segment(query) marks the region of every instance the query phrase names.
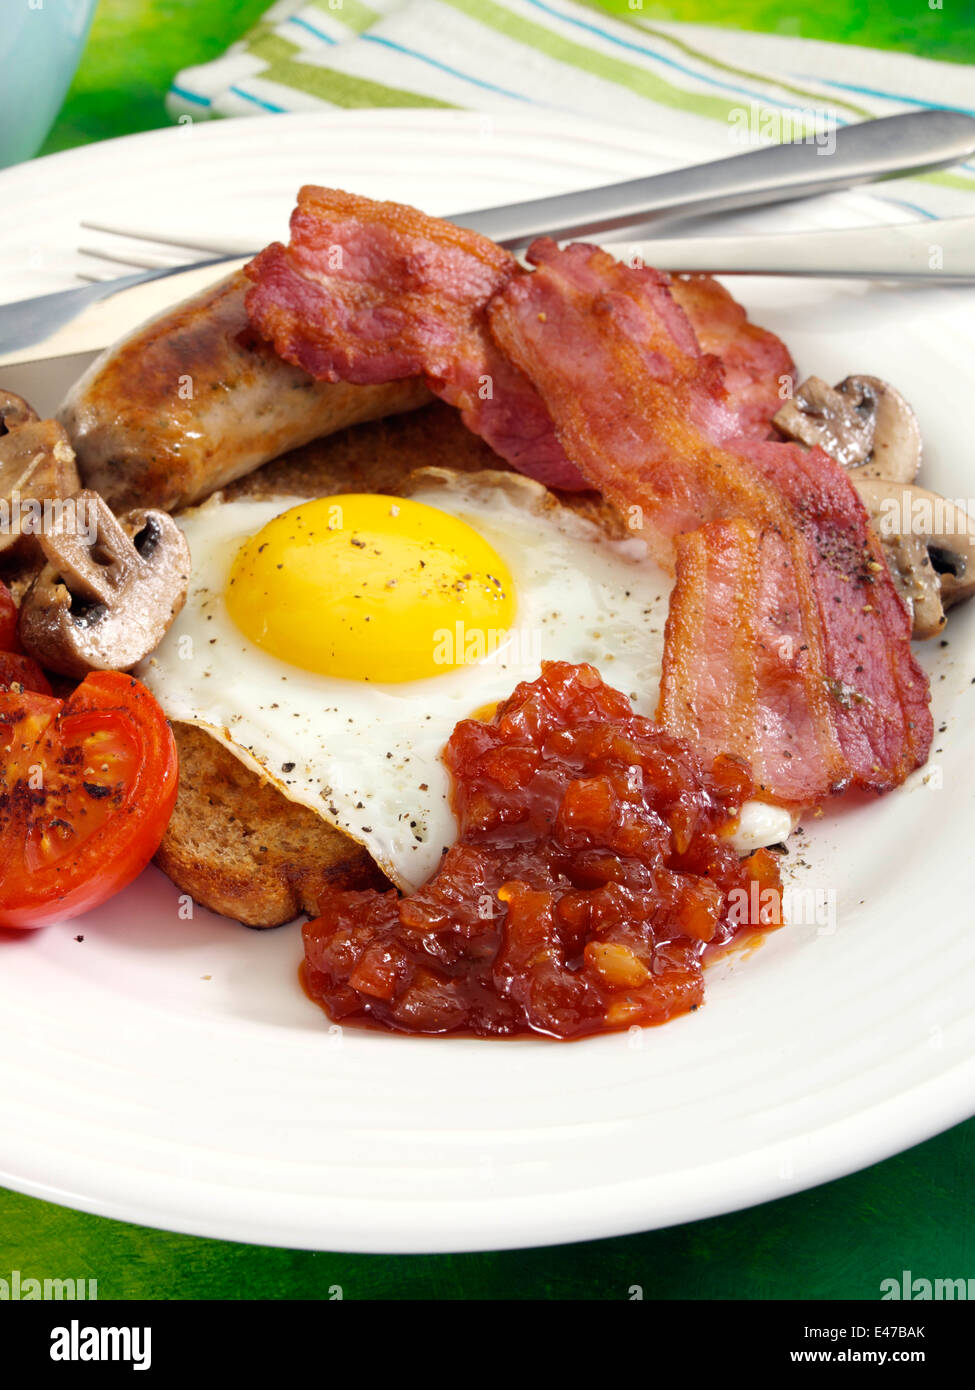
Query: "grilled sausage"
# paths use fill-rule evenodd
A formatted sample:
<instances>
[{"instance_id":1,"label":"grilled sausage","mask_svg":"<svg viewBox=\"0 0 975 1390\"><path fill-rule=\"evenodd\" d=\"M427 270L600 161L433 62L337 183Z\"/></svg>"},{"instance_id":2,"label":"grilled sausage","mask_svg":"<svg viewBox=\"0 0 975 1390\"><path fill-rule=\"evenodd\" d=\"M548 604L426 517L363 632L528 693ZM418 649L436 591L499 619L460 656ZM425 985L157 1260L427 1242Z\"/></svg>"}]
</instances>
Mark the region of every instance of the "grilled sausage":
<instances>
[{"instance_id":1,"label":"grilled sausage","mask_svg":"<svg viewBox=\"0 0 975 1390\"><path fill-rule=\"evenodd\" d=\"M59 414L76 452L79 472L86 487L99 491L116 511L139 507L173 509L190 504L283 453L350 425L416 408L431 398L419 378L368 386L316 381L302 370L285 363L251 330L243 302L249 282L238 272L149 322L102 354L70 392Z\"/></svg>"}]
</instances>

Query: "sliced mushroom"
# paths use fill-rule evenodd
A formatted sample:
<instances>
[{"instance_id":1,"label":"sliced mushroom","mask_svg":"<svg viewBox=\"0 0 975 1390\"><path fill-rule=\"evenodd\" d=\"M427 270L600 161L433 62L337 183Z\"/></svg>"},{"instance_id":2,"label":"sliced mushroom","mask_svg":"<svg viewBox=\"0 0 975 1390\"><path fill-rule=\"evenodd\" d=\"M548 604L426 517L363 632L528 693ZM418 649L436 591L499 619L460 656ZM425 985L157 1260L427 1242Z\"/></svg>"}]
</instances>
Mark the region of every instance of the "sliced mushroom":
<instances>
[{"instance_id":1,"label":"sliced mushroom","mask_svg":"<svg viewBox=\"0 0 975 1390\"><path fill-rule=\"evenodd\" d=\"M185 602L191 560L185 537L167 512L137 509L118 519L98 493L82 490L68 500L57 523L39 537L47 562L24 598L20 609L19 632L24 649L47 669L78 677L92 670L128 670L156 647Z\"/></svg>"},{"instance_id":2,"label":"sliced mushroom","mask_svg":"<svg viewBox=\"0 0 975 1390\"><path fill-rule=\"evenodd\" d=\"M921 487L878 479L862 478L854 481L882 545L894 582L913 617L913 636L924 639L939 634L946 623L945 610L975 593L975 521L958 505Z\"/></svg>"},{"instance_id":3,"label":"sliced mushroom","mask_svg":"<svg viewBox=\"0 0 975 1390\"><path fill-rule=\"evenodd\" d=\"M11 392L0 390L0 436L4 435L26 423L38 420L38 416L31 406L21 397Z\"/></svg>"},{"instance_id":4,"label":"sliced mushroom","mask_svg":"<svg viewBox=\"0 0 975 1390\"><path fill-rule=\"evenodd\" d=\"M922 445L919 426L913 410L895 388L873 376L850 376L833 388L815 375L799 385L794 395L772 419L782 433L811 447L817 444L840 464L863 478L884 478L905 483L913 482L920 467Z\"/></svg>"},{"instance_id":5,"label":"sliced mushroom","mask_svg":"<svg viewBox=\"0 0 975 1390\"><path fill-rule=\"evenodd\" d=\"M80 486L73 450L63 427L54 420L41 421L23 399L9 392L0 392L0 553L11 550L39 532L54 503L63 499Z\"/></svg>"}]
</instances>

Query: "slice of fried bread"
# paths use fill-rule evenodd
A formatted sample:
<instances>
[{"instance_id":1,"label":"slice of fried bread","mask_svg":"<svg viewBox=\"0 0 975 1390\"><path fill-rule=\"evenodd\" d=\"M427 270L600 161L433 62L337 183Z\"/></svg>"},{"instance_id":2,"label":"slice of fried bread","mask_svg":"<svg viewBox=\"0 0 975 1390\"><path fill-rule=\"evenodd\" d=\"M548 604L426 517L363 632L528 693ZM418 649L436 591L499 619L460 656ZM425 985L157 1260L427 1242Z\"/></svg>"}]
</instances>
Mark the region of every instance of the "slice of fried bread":
<instances>
[{"instance_id":1,"label":"slice of fried bread","mask_svg":"<svg viewBox=\"0 0 975 1390\"><path fill-rule=\"evenodd\" d=\"M226 747L198 726L174 723L180 763L180 781L176 806L155 862L183 892L210 909L251 926L264 927L282 924L303 913L315 916L319 899L327 888L389 887L365 850L304 807L288 800L272 785L238 760Z\"/></svg>"}]
</instances>

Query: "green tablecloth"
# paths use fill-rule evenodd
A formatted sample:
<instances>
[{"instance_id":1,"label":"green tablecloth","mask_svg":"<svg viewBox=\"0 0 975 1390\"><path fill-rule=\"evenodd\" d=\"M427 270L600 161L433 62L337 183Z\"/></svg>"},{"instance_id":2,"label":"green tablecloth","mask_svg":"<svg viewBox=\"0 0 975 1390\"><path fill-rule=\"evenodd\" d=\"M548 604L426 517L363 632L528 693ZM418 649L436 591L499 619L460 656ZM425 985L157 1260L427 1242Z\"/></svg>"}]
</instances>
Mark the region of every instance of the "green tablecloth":
<instances>
[{"instance_id":1,"label":"green tablecloth","mask_svg":"<svg viewBox=\"0 0 975 1390\"><path fill-rule=\"evenodd\" d=\"M16 1268L26 1278L56 1275L97 1279L100 1298L326 1298L337 1284L346 1298L626 1298L632 1285L641 1285L644 1298L878 1298L882 1280L908 1270L929 1277L975 1277L971 1184L975 1147L975 1120L893 1159L830 1185L729 1216L644 1235L534 1251L427 1257L353 1256L257 1248L167 1234L87 1216L0 1190L0 1279ZM165 124L162 96L177 68L214 58L267 8L266 0L101 0L85 58L44 153ZM852 0L822 0L813 8L785 12L777 0L680 0L670 5L645 1L641 12L649 17L718 23L910 51L945 60L975 62L975 6L968 0L944 0L944 9L920 0L886 0L884 7L855 5ZM630 0L606 0L608 9L626 12Z\"/></svg>"}]
</instances>

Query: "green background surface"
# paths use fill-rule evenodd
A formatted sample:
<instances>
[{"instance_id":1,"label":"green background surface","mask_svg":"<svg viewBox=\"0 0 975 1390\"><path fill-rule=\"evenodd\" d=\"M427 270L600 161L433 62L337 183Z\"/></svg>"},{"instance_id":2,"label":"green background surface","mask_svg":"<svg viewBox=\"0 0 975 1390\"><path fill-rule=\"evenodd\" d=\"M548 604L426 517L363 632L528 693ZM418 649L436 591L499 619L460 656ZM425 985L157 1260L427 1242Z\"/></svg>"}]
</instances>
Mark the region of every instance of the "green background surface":
<instances>
[{"instance_id":1,"label":"green background surface","mask_svg":"<svg viewBox=\"0 0 975 1390\"><path fill-rule=\"evenodd\" d=\"M41 153L48 153L90 141L157 127L167 122L162 99L176 70L216 58L266 11L271 0L100 0L87 50L59 118ZM927 0L887 0L869 5L860 0L819 0L807 9L790 0L690 0L668 5L645 0L639 14L647 18L726 25L917 53L935 59L975 64L975 1L943 0L943 9L932 9ZM603 7L612 12L631 15L628 0L604 0Z\"/></svg>"},{"instance_id":2,"label":"green background surface","mask_svg":"<svg viewBox=\"0 0 975 1390\"><path fill-rule=\"evenodd\" d=\"M878 1298L881 1280L908 1270L927 1278L975 1278L972 1183L975 1154L975 1121L970 1121L893 1159L836 1182L732 1215L636 1236L528 1251L418 1257L364 1256L268 1249L163 1233L82 1214L0 1190L0 1279L19 1268L23 1277L97 1278L100 1298L327 1298L337 1285L345 1298L497 1299L628 1298L637 1285L645 1298L691 1299ZM101 0L85 57L43 153L166 124L163 96L176 69L217 56L267 9L268 0ZM773 0L688 0L670 5L644 3L646 17L721 24L908 51L948 61L975 62L975 3L947 0L936 10L925 0L887 0L883 6L828 0L792 12ZM627 0L606 0L606 9L627 12Z\"/></svg>"}]
</instances>

